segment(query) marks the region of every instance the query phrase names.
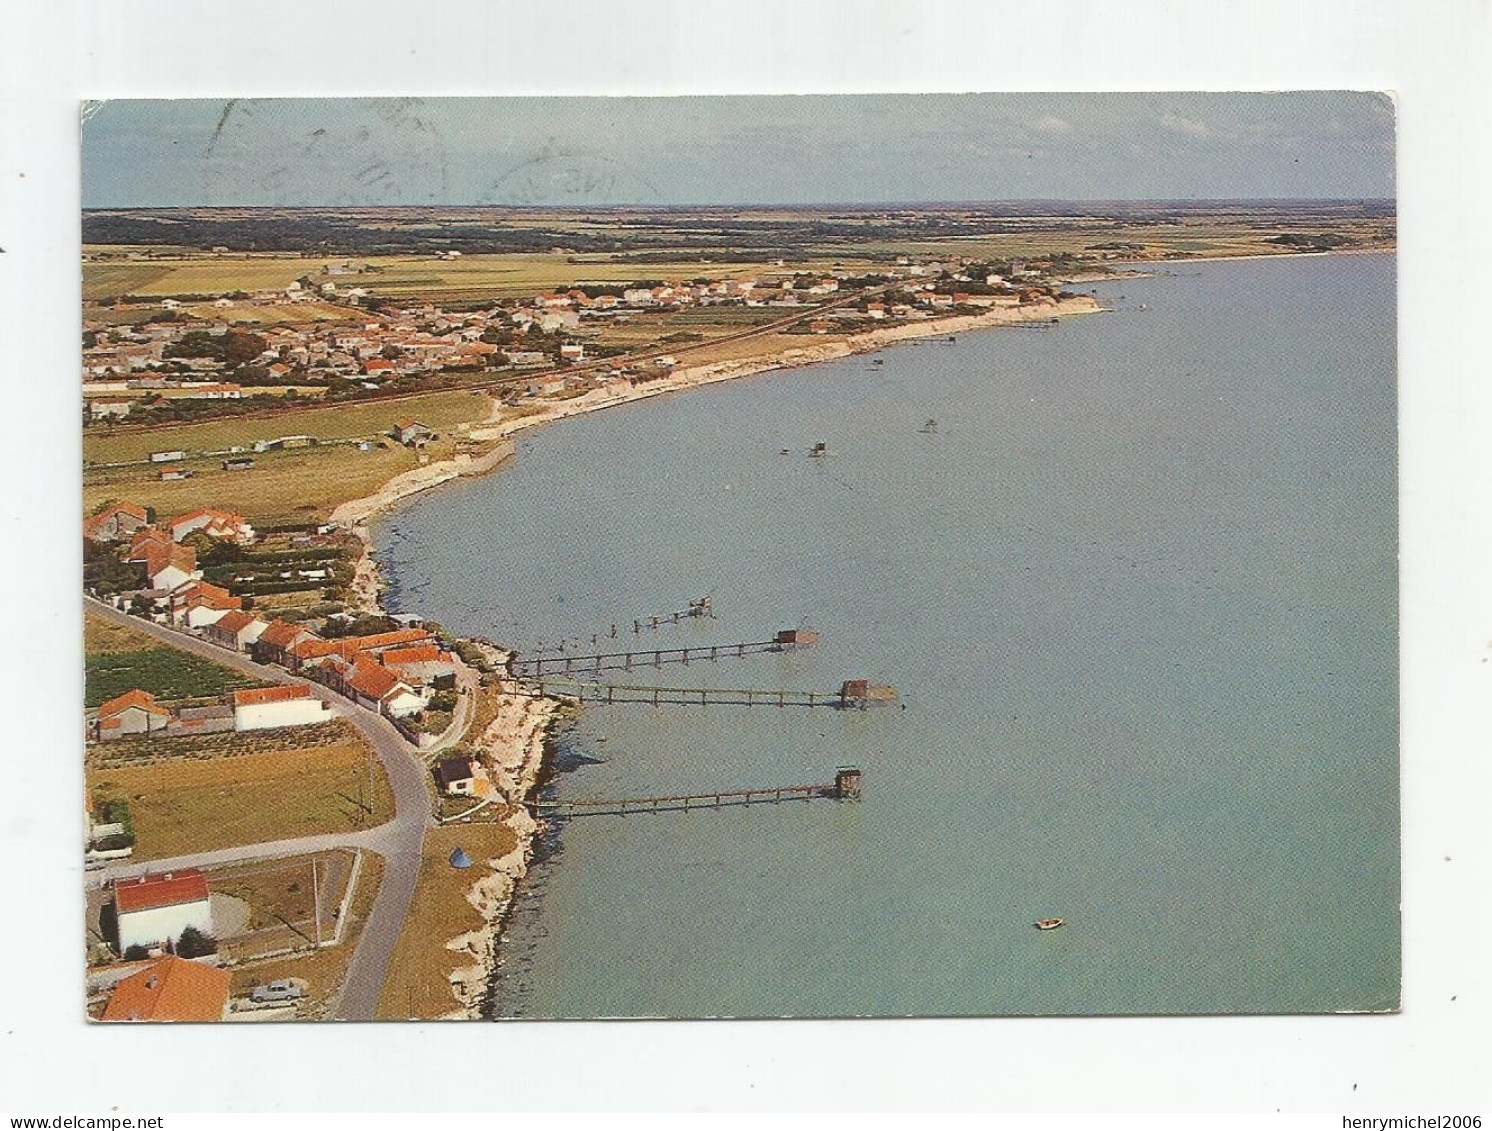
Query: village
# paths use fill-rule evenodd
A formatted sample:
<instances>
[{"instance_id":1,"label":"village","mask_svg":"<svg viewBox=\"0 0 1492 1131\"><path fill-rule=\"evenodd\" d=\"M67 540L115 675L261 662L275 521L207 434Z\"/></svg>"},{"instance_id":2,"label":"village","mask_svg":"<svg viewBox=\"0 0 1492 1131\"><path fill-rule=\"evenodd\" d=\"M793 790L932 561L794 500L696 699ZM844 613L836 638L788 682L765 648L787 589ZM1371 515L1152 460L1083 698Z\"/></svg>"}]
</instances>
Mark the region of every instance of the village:
<instances>
[{"instance_id":1,"label":"village","mask_svg":"<svg viewBox=\"0 0 1492 1131\"><path fill-rule=\"evenodd\" d=\"M327 1015L346 972L349 944L372 910L381 872L401 833L484 809L487 822L511 816L514 784L490 754L458 743L473 722L488 726L502 690L490 679L501 656L447 640L439 627L411 618L337 612L308 622L260 614L254 610L257 576L242 564L265 541L311 553L337 541L331 532L265 536L240 515L209 507L160 521L144 507L121 502L86 520L83 535L96 568L88 588L90 639L108 626L129 651L88 655L90 699L109 693L87 711L85 864L90 871L90 1010L103 1020L251 1020ZM325 584L333 570L282 570L289 583ZM205 579L215 554L231 561L222 586ZM236 812L219 803L225 787L252 811ZM137 849L144 850L145 869L132 865Z\"/></svg>"},{"instance_id":2,"label":"village","mask_svg":"<svg viewBox=\"0 0 1492 1131\"><path fill-rule=\"evenodd\" d=\"M346 281L379 270L373 262L327 265L276 290L154 299L128 295L89 306L84 319L83 388L86 425L197 420L274 404L375 399L430 387L501 387L508 399L574 396L614 381L637 383L664 376L691 349L769 328L818 335L990 309L1055 302L1058 288L1053 261L911 260L904 256L884 266L814 275L779 265L769 274L625 284L584 284L493 304L399 303Z\"/></svg>"}]
</instances>

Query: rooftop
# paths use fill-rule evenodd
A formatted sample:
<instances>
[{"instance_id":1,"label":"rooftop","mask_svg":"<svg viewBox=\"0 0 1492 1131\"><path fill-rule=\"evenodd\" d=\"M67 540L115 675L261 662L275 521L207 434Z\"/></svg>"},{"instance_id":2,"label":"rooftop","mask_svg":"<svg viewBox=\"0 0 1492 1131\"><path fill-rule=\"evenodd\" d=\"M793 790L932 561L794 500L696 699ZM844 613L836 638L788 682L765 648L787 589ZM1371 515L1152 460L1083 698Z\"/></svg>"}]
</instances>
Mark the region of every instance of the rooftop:
<instances>
[{"instance_id":1,"label":"rooftop","mask_svg":"<svg viewBox=\"0 0 1492 1131\"><path fill-rule=\"evenodd\" d=\"M121 980L115 987L102 1016L103 1021L171 1021L194 1022L221 1020L229 997L231 976L228 971L169 955L157 960L139 972Z\"/></svg>"},{"instance_id":2,"label":"rooftop","mask_svg":"<svg viewBox=\"0 0 1492 1131\"><path fill-rule=\"evenodd\" d=\"M239 690L233 693L234 707L242 707L311 698L309 685L299 684L298 685L278 686L263 688Z\"/></svg>"},{"instance_id":3,"label":"rooftop","mask_svg":"<svg viewBox=\"0 0 1492 1131\"><path fill-rule=\"evenodd\" d=\"M199 869L189 868L165 873L148 873L135 879L116 881L114 889L116 909L120 915L209 900L209 888L206 876Z\"/></svg>"}]
</instances>

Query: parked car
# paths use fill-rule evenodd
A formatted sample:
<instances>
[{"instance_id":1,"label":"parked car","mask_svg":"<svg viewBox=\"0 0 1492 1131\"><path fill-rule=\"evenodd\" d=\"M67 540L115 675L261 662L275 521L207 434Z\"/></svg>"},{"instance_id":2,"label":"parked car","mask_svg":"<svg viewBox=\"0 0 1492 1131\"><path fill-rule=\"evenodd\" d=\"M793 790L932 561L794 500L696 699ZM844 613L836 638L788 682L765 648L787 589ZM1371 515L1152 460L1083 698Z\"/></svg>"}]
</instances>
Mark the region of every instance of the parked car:
<instances>
[{"instance_id":1,"label":"parked car","mask_svg":"<svg viewBox=\"0 0 1492 1131\"><path fill-rule=\"evenodd\" d=\"M253 987L250 993L251 1001L259 1004L289 1002L301 999L305 992L304 983L294 979L283 979Z\"/></svg>"}]
</instances>

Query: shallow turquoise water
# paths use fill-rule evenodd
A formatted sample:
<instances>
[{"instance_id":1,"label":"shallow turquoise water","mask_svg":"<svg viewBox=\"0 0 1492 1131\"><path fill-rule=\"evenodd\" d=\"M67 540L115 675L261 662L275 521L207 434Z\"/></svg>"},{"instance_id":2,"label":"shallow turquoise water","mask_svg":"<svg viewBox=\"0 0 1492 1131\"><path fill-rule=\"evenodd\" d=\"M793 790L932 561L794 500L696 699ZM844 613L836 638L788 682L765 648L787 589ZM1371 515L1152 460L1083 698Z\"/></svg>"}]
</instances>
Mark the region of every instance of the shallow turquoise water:
<instances>
[{"instance_id":1,"label":"shallow turquoise water","mask_svg":"<svg viewBox=\"0 0 1492 1131\"><path fill-rule=\"evenodd\" d=\"M1103 285L1120 310L1046 330L995 330L785 373L769 374L593 414L525 435L509 470L420 499L378 528L379 553L397 583L393 603L462 630L526 644L601 631L711 593L718 616L644 634L656 646L753 640L806 618L824 637L810 652L639 670L615 682L829 689L857 675L898 686L907 709L849 712L713 707L589 707L563 739L555 797L634 796L829 781L838 763L865 770L865 800L571 821L553 838L511 925L497 1007L505 1016L724 1016L1325 1011L1393 1007L1399 995L1394 258L1348 256L1186 265L1171 276ZM1069 927L1039 934L1031 921L1057 914ZM833 455L805 458L821 439Z\"/></svg>"}]
</instances>

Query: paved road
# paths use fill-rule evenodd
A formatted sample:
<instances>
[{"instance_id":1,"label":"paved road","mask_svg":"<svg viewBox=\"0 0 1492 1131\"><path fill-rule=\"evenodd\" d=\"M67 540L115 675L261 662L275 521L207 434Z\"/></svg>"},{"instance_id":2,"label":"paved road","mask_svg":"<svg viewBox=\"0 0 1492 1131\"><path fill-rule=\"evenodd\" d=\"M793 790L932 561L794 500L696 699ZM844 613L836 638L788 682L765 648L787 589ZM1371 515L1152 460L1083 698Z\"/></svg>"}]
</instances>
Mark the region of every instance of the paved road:
<instances>
[{"instance_id":1,"label":"paved road","mask_svg":"<svg viewBox=\"0 0 1492 1131\"><path fill-rule=\"evenodd\" d=\"M280 668L260 664L180 631L132 617L104 603L85 597L85 607L107 620L145 632L170 645L263 680L284 683L308 683L315 696L334 706L368 738L386 771L395 804L395 818L376 828L354 833L312 836L205 853L147 864L150 870L221 863L347 847L363 847L379 853L385 860L383 879L352 957L344 984L330 1015L339 1020L368 1020L374 1017L397 941L410 909L421 862L425 832L432 819L425 769L412 746L384 717L323 686L293 677ZM100 881L115 874L136 874L147 866L115 866L89 874Z\"/></svg>"}]
</instances>

